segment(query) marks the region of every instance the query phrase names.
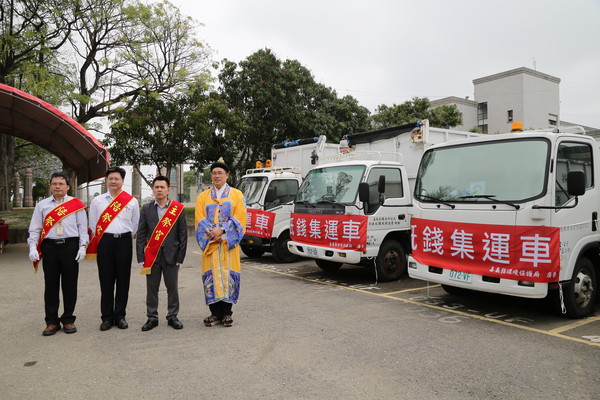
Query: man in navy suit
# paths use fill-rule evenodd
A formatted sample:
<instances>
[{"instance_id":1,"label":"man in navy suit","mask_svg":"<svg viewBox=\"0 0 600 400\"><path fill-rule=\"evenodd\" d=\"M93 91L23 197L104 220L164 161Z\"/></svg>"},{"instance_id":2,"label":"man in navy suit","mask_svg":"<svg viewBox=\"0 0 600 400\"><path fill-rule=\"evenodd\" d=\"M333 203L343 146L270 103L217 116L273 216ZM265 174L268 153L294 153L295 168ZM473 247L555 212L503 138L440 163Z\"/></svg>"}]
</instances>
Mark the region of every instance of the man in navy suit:
<instances>
[{"instance_id":1,"label":"man in navy suit","mask_svg":"<svg viewBox=\"0 0 600 400\"><path fill-rule=\"evenodd\" d=\"M158 325L158 307L159 299L158 294L162 274L167 290L168 313L166 317L169 325L175 329L183 329L183 324L176 318L179 311L178 278L178 271L185 257L187 244L187 230L185 212L183 212L183 205L173 200L169 200L170 182L166 176L156 176L152 183L152 190L155 197L155 201L142 205L136 243L137 259L142 272L147 277L147 322L141 327L142 331L149 331Z\"/></svg>"}]
</instances>

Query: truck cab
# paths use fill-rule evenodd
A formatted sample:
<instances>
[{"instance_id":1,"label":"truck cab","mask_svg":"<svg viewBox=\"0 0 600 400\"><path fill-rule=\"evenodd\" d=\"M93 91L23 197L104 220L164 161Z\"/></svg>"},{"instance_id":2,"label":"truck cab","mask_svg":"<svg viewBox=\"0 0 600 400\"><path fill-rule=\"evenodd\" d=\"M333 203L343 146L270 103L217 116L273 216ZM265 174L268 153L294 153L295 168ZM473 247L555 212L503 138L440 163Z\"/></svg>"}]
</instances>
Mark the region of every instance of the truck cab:
<instances>
[{"instance_id":1,"label":"truck cab","mask_svg":"<svg viewBox=\"0 0 600 400\"><path fill-rule=\"evenodd\" d=\"M260 257L266 252L271 252L277 262L291 262L299 259L287 250L287 242L289 238L289 221L292 208L291 202L295 197L302 181L302 177L299 169L295 167L267 167L248 170L240 181L238 187L244 194L247 208L260 209L274 213L272 237L268 239L251 235L245 235L240 244L242 250L248 257Z\"/></svg>"},{"instance_id":2,"label":"truck cab","mask_svg":"<svg viewBox=\"0 0 600 400\"><path fill-rule=\"evenodd\" d=\"M247 170L245 175L241 179L238 187L244 195L250 214L248 220L246 233L240 245L243 252L249 257L253 258L262 256L266 252L270 252L277 262L287 263L299 260L298 256L290 253L286 242L290 239L289 226L290 216L293 208L292 201L295 197L304 177L311 168L324 162L327 157L338 154L339 144L326 143L326 136L322 136L296 140L273 145L271 151L271 160L266 160L264 168L260 161L256 168ZM255 216L262 221L269 221L271 228L257 231Z\"/></svg>"},{"instance_id":3,"label":"truck cab","mask_svg":"<svg viewBox=\"0 0 600 400\"><path fill-rule=\"evenodd\" d=\"M318 266L324 270L335 270L341 267L343 263L374 265L379 280L386 281L399 279L406 271L406 255L409 251L409 225L407 208L410 204L410 192L406 170L403 165L397 162L374 160L361 160L359 161L342 161L317 167L310 171L303 183L294 201L294 206L292 240L288 243L291 253L304 257L314 258ZM352 231L335 216L358 217L355 221L361 221L366 231L363 245L352 246ZM317 231L317 226L326 228ZM335 225L336 233L331 231ZM303 231L300 226L307 226Z\"/></svg>"},{"instance_id":4,"label":"truck cab","mask_svg":"<svg viewBox=\"0 0 600 400\"><path fill-rule=\"evenodd\" d=\"M550 295L565 314L576 318L590 314L596 300L600 259L600 235L598 230L600 158L598 143L592 138L583 134L555 129L550 131L530 131L494 135L434 146L428 149L423 156L415 184L411 228L412 251L408 271L411 277L441 284L447 291L455 293L465 289L531 298L542 298Z\"/></svg>"}]
</instances>

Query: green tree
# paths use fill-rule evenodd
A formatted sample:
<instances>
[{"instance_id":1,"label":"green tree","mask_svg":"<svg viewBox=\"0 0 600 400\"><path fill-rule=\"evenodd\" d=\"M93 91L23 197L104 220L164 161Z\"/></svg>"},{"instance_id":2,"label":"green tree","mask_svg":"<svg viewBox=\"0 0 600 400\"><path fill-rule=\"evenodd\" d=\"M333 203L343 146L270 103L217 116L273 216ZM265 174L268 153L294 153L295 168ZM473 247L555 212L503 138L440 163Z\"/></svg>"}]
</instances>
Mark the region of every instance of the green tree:
<instances>
[{"instance_id":1,"label":"green tree","mask_svg":"<svg viewBox=\"0 0 600 400\"><path fill-rule=\"evenodd\" d=\"M69 88L66 82L67 69L58 54L59 49L64 47L72 31L73 25L79 16L87 11L78 0L0 0L0 83L7 84L33 94L55 104L61 104ZM15 137L0 133L0 210L9 210L11 206L10 199L15 158Z\"/></svg>"},{"instance_id":2,"label":"green tree","mask_svg":"<svg viewBox=\"0 0 600 400\"><path fill-rule=\"evenodd\" d=\"M192 90L182 94L166 97L154 93L147 96L139 96L131 109L122 109L112 115L111 119L113 123L110 132L105 136L104 144L110 147L110 152L115 162L119 164L131 164L136 168L148 185L151 185L151 177L145 176L139 168L140 165L155 165L159 170L170 171L178 164L185 163L192 159L199 150L200 137L205 138L210 137L210 127L204 107L209 99L204 87L198 86Z\"/></svg>"},{"instance_id":3,"label":"green tree","mask_svg":"<svg viewBox=\"0 0 600 400\"><path fill-rule=\"evenodd\" d=\"M410 123L425 119L429 119L431 126L449 128L462 124L462 114L455 105L443 105L432 109L430 101L426 98L420 98L416 97L399 105L395 104L391 106L383 105L378 106L374 114L371 118L373 128L378 129Z\"/></svg>"},{"instance_id":4,"label":"green tree","mask_svg":"<svg viewBox=\"0 0 600 400\"><path fill-rule=\"evenodd\" d=\"M325 135L331 140L339 141L343 134L369 130L368 110L360 106L356 100L349 96L340 99L334 90L316 82L310 71L295 60L280 61L269 49L263 49L252 54L238 64L227 60L223 60L219 77L219 101L215 101L214 113L217 124L215 133L220 139L212 141L218 149L207 157L211 162L222 155L232 169L232 177L235 182L239 173L252 166L255 160L269 158L272 144L294 139Z\"/></svg>"},{"instance_id":5,"label":"green tree","mask_svg":"<svg viewBox=\"0 0 600 400\"><path fill-rule=\"evenodd\" d=\"M77 21L70 40L78 61L78 72L74 84L77 88L70 98L74 117L78 122L88 125L88 129L97 129L99 126L91 126L89 122L97 117L107 117L133 106L138 96L148 96L152 93L171 93L187 86L190 82L206 80L209 52L196 37L197 22L183 15L177 8L167 1L148 5L136 0L82 0L90 10Z\"/></svg>"}]
</instances>

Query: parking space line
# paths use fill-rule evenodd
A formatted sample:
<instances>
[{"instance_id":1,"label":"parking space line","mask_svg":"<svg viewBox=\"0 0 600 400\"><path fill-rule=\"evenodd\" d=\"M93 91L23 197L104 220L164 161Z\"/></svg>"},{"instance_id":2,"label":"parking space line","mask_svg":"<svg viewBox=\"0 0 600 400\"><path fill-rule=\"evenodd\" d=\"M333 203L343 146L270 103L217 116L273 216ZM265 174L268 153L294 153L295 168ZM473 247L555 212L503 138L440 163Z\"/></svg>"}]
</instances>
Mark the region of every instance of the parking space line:
<instances>
[{"instance_id":1,"label":"parking space line","mask_svg":"<svg viewBox=\"0 0 600 400\"><path fill-rule=\"evenodd\" d=\"M434 288L442 286L438 284L434 284L436 285L432 285L414 288L401 290L392 292L388 292L384 294L389 295L390 295L406 293L416 291L425 290L429 288Z\"/></svg>"},{"instance_id":2,"label":"parking space line","mask_svg":"<svg viewBox=\"0 0 600 400\"><path fill-rule=\"evenodd\" d=\"M472 314L458 310L454 310L434 305L431 305L403 298L391 296L390 293L378 293L357 288L342 285L330 282L325 282L311 278L306 277L269 268L265 268L255 264L245 264L245 266L260 270L307 281L355 291L362 293L399 301L406 303L429 308L481 320L506 326L541 334L575 342L581 343L597 347L600 347L600 343L596 343L582 339L561 334L560 332L555 332L558 328L548 331L536 328L520 325L479 315ZM413 291L418 289L410 289L407 291Z\"/></svg>"},{"instance_id":3,"label":"parking space line","mask_svg":"<svg viewBox=\"0 0 600 400\"><path fill-rule=\"evenodd\" d=\"M567 325L555 328L549 331L550 332L556 333L560 333L580 327L592 323L596 321L600 321L600 316L595 316L597 317L591 317L577 321Z\"/></svg>"}]
</instances>

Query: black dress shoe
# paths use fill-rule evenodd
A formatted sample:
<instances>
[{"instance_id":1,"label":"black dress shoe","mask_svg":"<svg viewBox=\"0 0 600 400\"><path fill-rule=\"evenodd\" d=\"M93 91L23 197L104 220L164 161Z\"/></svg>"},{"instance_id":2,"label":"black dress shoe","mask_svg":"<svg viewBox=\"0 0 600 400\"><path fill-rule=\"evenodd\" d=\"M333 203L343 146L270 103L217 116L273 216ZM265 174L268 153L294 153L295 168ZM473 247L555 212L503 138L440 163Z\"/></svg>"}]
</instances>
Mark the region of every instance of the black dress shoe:
<instances>
[{"instance_id":1,"label":"black dress shoe","mask_svg":"<svg viewBox=\"0 0 600 400\"><path fill-rule=\"evenodd\" d=\"M183 328L183 324L176 318L173 318L168 320L168 325L178 330Z\"/></svg>"},{"instance_id":2,"label":"black dress shoe","mask_svg":"<svg viewBox=\"0 0 600 400\"><path fill-rule=\"evenodd\" d=\"M112 321L110 321L106 320L101 323L100 328L101 331L105 331L111 329L112 325L113 325Z\"/></svg>"},{"instance_id":3,"label":"black dress shoe","mask_svg":"<svg viewBox=\"0 0 600 400\"><path fill-rule=\"evenodd\" d=\"M142 326L141 330L144 331L148 331L158 326L158 322L159 321L155 320L148 319L146 323Z\"/></svg>"},{"instance_id":4,"label":"black dress shoe","mask_svg":"<svg viewBox=\"0 0 600 400\"><path fill-rule=\"evenodd\" d=\"M128 324L126 320L124 318L117 321L116 324L119 329L126 329L128 328Z\"/></svg>"},{"instance_id":5,"label":"black dress shoe","mask_svg":"<svg viewBox=\"0 0 600 400\"><path fill-rule=\"evenodd\" d=\"M42 334L44 335L42 336L49 336L53 335L58 331L62 328L61 327L60 323L59 323L55 325L48 325L44 330Z\"/></svg>"}]
</instances>

